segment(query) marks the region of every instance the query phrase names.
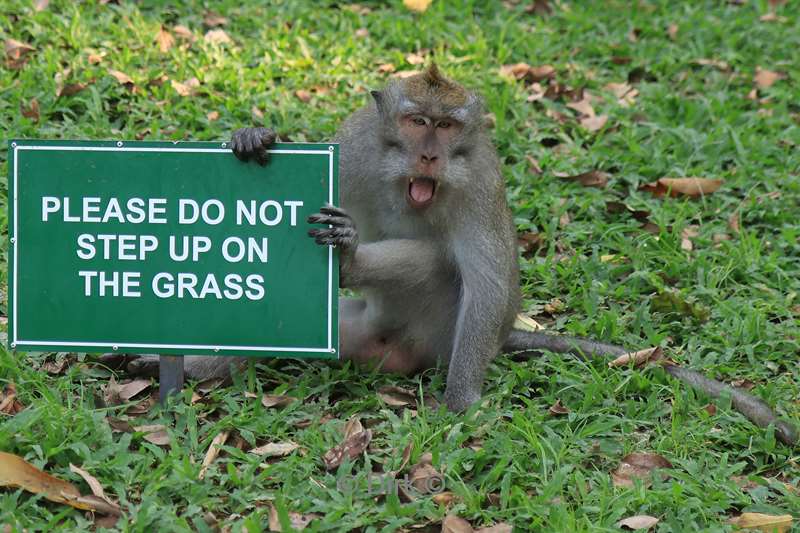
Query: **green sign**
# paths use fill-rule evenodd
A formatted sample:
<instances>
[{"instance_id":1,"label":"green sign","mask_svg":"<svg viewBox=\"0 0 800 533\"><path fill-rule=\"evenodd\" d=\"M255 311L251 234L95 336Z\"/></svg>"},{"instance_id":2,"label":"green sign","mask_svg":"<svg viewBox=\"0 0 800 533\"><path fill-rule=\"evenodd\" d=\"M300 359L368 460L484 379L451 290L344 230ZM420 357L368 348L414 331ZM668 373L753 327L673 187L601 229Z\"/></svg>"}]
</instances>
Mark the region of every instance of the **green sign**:
<instances>
[{"instance_id":1,"label":"green sign","mask_svg":"<svg viewBox=\"0 0 800 533\"><path fill-rule=\"evenodd\" d=\"M338 204L338 146L326 144L276 144L266 167L238 161L224 142L107 142L15 140L9 143L9 344L14 349L28 351L66 351L283 356L338 358L338 260L334 248L319 246L308 235L307 217L326 203Z\"/></svg>"}]
</instances>

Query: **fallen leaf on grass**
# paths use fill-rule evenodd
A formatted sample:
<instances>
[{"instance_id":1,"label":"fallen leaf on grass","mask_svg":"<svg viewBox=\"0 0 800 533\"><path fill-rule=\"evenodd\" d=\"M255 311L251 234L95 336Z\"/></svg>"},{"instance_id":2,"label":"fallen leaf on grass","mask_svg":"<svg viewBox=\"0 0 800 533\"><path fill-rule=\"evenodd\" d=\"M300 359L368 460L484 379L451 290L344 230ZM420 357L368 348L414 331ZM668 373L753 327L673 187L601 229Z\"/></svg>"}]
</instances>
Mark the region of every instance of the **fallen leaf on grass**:
<instances>
[{"instance_id":1,"label":"fallen leaf on grass","mask_svg":"<svg viewBox=\"0 0 800 533\"><path fill-rule=\"evenodd\" d=\"M46 9L49 5L49 0L36 0L34 4L34 7L35 11L40 12Z\"/></svg>"},{"instance_id":2,"label":"fallen leaf on grass","mask_svg":"<svg viewBox=\"0 0 800 533\"><path fill-rule=\"evenodd\" d=\"M105 514L110 514L118 516L122 514L118 504L107 497L101 485L97 479L86 471L70 463L69 467L72 472L81 476L88 485L93 495L107 504L113 511Z\"/></svg>"},{"instance_id":3,"label":"fallen leaf on grass","mask_svg":"<svg viewBox=\"0 0 800 533\"><path fill-rule=\"evenodd\" d=\"M96 65L102 62L104 58L107 54L104 50L103 52L95 53L93 52L88 54L87 59L90 65Z\"/></svg>"},{"instance_id":4,"label":"fallen leaf on grass","mask_svg":"<svg viewBox=\"0 0 800 533\"><path fill-rule=\"evenodd\" d=\"M171 48L174 44L174 38L171 33L162 26L161 26L155 38L157 44L161 53L167 53Z\"/></svg>"},{"instance_id":5,"label":"fallen leaf on grass","mask_svg":"<svg viewBox=\"0 0 800 533\"><path fill-rule=\"evenodd\" d=\"M386 385L379 389L377 394L380 399L390 406L397 407L416 406L416 395L413 391L398 386L390 385Z\"/></svg>"},{"instance_id":6,"label":"fallen leaf on grass","mask_svg":"<svg viewBox=\"0 0 800 533\"><path fill-rule=\"evenodd\" d=\"M204 458L201 467L198 477L199 480L203 480L209 467L218 456L222 447L228 439L230 432L228 431L222 431L214 437Z\"/></svg>"},{"instance_id":7,"label":"fallen leaf on grass","mask_svg":"<svg viewBox=\"0 0 800 533\"><path fill-rule=\"evenodd\" d=\"M501 66L499 71L501 76L518 80L524 80L530 83L540 82L555 77L556 72L554 67L551 65L531 66L526 63L516 63Z\"/></svg>"},{"instance_id":8,"label":"fallen leaf on grass","mask_svg":"<svg viewBox=\"0 0 800 533\"><path fill-rule=\"evenodd\" d=\"M753 529L761 531L765 533L787 533L792 527L793 516L788 514L782 515L773 515L747 512L729 520L729 523L741 529Z\"/></svg>"},{"instance_id":9,"label":"fallen leaf on grass","mask_svg":"<svg viewBox=\"0 0 800 533\"><path fill-rule=\"evenodd\" d=\"M377 69L378 72L381 73L387 74L388 73L392 73L396 71L396 68L394 64L390 63L384 63L380 65L379 65Z\"/></svg>"},{"instance_id":10,"label":"fallen leaf on grass","mask_svg":"<svg viewBox=\"0 0 800 533\"><path fill-rule=\"evenodd\" d=\"M288 455L299 448L299 445L291 441L285 442L276 442L268 443L250 450L249 453L265 457L282 457Z\"/></svg>"},{"instance_id":11,"label":"fallen leaf on grass","mask_svg":"<svg viewBox=\"0 0 800 533\"><path fill-rule=\"evenodd\" d=\"M556 416L566 415L570 413L570 409L564 406L559 399L556 403L551 406L548 410L551 415Z\"/></svg>"},{"instance_id":12,"label":"fallen leaf on grass","mask_svg":"<svg viewBox=\"0 0 800 533\"><path fill-rule=\"evenodd\" d=\"M192 96L196 94L196 90L200 85L200 81L195 77L193 77L183 83L179 82L175 80L170 80L171 85L173 88L180 96L185 97Z\"/></svg>"},{"instance_id":13,"label":"fallen leaf on grass","mask_svg":"<svg viewBox=\"0 0 800 533\"><path fill-rule=\"evenodd\" d=\"M486 527L475 530L475 533L513 533L513 526L510 524L504 523L498 523L491 526Z\"/></svg>"},{"instance_id":14,"label":"fallen leaf on grass","mask_svg":"<svg viewBox=\"0 0 800 533\"><path fill-rule=\"evenodd\" d=\"M534 256L538 251L543 249L545 240L542 234L530 231L525 231L525 232L518 234L518 243L521 248L523 257L529 258Z\"/></svg>"},{"instance_id":15,"label":"fallen leaf on grass","mask_svg":"<svg viewBox=\"0 0 800 533\"><path fill-rule=\"evenodd\" d=\"M211 121L215 121L219 119L220 115L221 114L217 111L209 111L206 116L207 120Z\"/></svg>"},{"instance_id":16,"label":"fallen leaf on grass","mask_svg":"<svg viewBox=\"0 0 800 533\"><path fill-rule=\"evenodd\" d=\"M586 117L579 119L580 124L590 132L595 132L601 130L606 124L608 120L608 115L596 115L598 116Z\"/></svg>"},{"instance_id":17,"label":"fallen leaf on grass","mask_svg":"<svg viewBox=\"0 0 800 533\"><path fill-rule=\"evenodd\" d=\"M6 64L9 69L17 70L23 67L29 59L29 55L36 49L33 46L14 39L6 39L5 43L5 51L7 60Z\"/></svg>"},{"instance_id":18,"label":"fallen leaf on grass","mask_svg":"<svg viewBox=\"0 0 800 533\"><path fill-rule=\"evenodd\" d=\"M643 190L651 193L657 197L661 197L669 193L673 198L682 195L693 198L714 193L722 186L723 179L716 179L692 177L686 178L660 178L656 181L640 186L638 190Z\"/></svg>"},{"instance_id":19,"label":"fallen leaf on grass","mask_svg":"<svg viewBox=\"0 0 800 533\"><path fill-rule=\"evenodd\" d=\"M761 89L766 89L770 87L779 80L785 77L780 73L757 67L753 80L756 86Z\"/></svg>"},{"instance_id":20,"label":"fallen leaf on grass","mask_svg":"<svg viewBox=\"0 0 800 533\"><path fill-rule=\"evenodd\" d=\"M576 111L581 115L589 117L595 117L595 112L591 104L590 99L584 97L583 99L576 101L567 103L565 106Z\"/></svg>"},{"instance_id":21,"label":"fallen leaf on grass","mask_svg":"<svg viewBox=\"0 0 800 533\"><path fill-rule=\"evenodd\" d=\"M638 89L633 87L627 83L609 83L604 86L604 88L610 91L617 99L617 103L623 107L628 107L634 103L636 97L639 93Z\"/></svg>"},{"instance_id":22,"label":"fallen leaf on grass","mask_svg":"<svg viewBox=\"0 0 800 533\"><path fill-rule=\"evenodd\" d=\"M192 42L196 40L196 37L188 27L181 25L177 25L173 27L173 31L180 39Z\"/></svg>"},{"instance_id":23,"label":"fallen leaf on grass","mask_svg":"<svg viewBox=\"0 0 800 533\"><path fill-rule=\"evenodd\" d=\"M726 62L721 60L704 58L699 58L701 59L696 59L691 62L692 64L700 66L709 66L717 69L718 70L726 72L730 70L730 65Z\"/></svg>"},{"instance_id":24,"label":"fallen leaf on grass","mask_svg":"<svg viewBox=\"0 0 800 533\"><path fill-rule=\"evenodd\" d=\"M203 23L208 27L214 27L224 25L228 22L227 18L212 11L208 11L204 16Z\"/></svg>"},{"instance_id":25,"label":"fallen leaf on grass","mask_svg":"<svg viewBox=\"0 0 800 533\"><path fill-rule=\"evenodd\" d=\"M266 408L277 407L284 407L290 404L296 400L296 398L290 396L284 395L278 395L264 394L261 400L262 406Z\"/></svg>"},{"instance_id":26,"label":"fallen leaf on grass","mask_svg":"<svg viewBox=\"0 0 800 533\"><path fill-rule=\"evenodd\" d=\"M404 6L410 10L416 12L422 12L426 11L431 4L432 0L403 0Z\"/></svg>"},{"instance_id":27,"label":"fallen leaf on grass","mask_svg":"<svg viewBox=\"0 0 800 533\"><path fill-rule=\"evenodd\" d=\"M108 73L113 77L121 84L126 86L126 88L130 88L134 87L134 81L126 74L120 71L113 69L109 69Z\"/></svg>"},{"instance_id":28,"label":"fallen leaf on grass","mask_svg":"<svg viewBox=\"0 0 800 533\"><path fill-rule=\"evenodd\" d=\"M323 459L326 470L332 470L336 468L347 458L352 460L356 458L364 452L372 438L372 434L370 430L365 430L356 433L347 438L340 444L336 446L324 454Z\"/></svg>"},{"instance_id":29,"label":"fallen leaf on grass","mask_svg":"<svg viewBox=\"0 0 800 533\"><path fill-rule=\"evenodd\" d=\"M620 464L612 474L613 486L634 487L634 479L641 479L645 485L649 485L651 472L660 469L668 469L673 467L669 461L660 455L647 453L634 453L626 455L621 461Z\"/></svg>"},{"instance_id":30,"label":"fallen leaf on grass","mask_svg":"<svg viewBox=\"0 0 800 533\"><path fill-rule=\"evenodd\" d=\"M399 71L392 74L393 79L394 78L403 79L411 77L422 73L418 70L402 70L404 71Z\"/></svg>"},{"instance_id":31,"label":"fallen leaf on grass","mask_svg":"<svg viewBox=\"0 0 800 533\"><path fill-rule=\"evenodd\" d=\"M446 516L442 523L441 533L474 533L474 530L468 521L453 514Z\"/></svg>"},{"instance_id":32,"label":"fallen leaf on grass","mask_svg":"<svg viewBox=\"0 0 800 533\"><path fill-rule=\"evenodd\" d=\"M287 512L290 523L292 529L300 531L304 530L312 520L319 518L319 515L314 513L304 514L293 512ZM268 523L269 531L274 532L281 532L283 531L277 509L272 505L270 505L270 509Z\"/></svg>"},{"instance_id":33,"label":"fallen leaf on grass","mask_svg":"<svg viewBox=\"0 0 800 533\"><path fill-rule=\"evenodd\" d=\"M135 431L144 433L143 438L150 443L160 446L167 446L170 442L170 437L166 430L166 426L159 424L155 424L153 425L147 425L137 426L133 428Z\"/></svg>"},{"instance_id":34,"label":"fallen leaf on grass","mask_svg":"<svg viewBox=\"0 0 800 533\"><path fill-rule=\"evenodd\" d=\"M76 486L69 482L55 477L40 470L20 457L10 453L0 452L0 486L17 487L35 494L40 494L47 499L54 502L69 505L78 509L95 511L105 514L120 514L119 507L108 503L96 496L82 496Z\"/></svg>"},{"instance_id":35,"label":"fallen leaf on grass","mask_svg":"<svg viewBox=\"0 0 800 533\"><path fill-rule=\"evenodd\" d=\"M707 321L710 317L710 313L709 309L697 302L691 301L681 292L677 290L666 290L653 297L650 307L652 311L667 313L676 313L680 315L692 317L701 322Z\"/></svg>"},{"instance_id":36,"label":"fallen leaf on grass","mask_svg":"<svg viewBox=\"0 0 800 533\"><path fill-rule=\"evenodd\" d=\"M225 31L221 29L216 29L210 30L204 35L204 40L209 43L216 44L224 44L233 42Z\"/></svg>"},{"instance_id":37,"label":"fallen leaf on grass","mask_svg":"<svg viewBox=\"0 0 800 533\"><path fill-rule=\"evenodd\" d=\"M544 327L532 318L520 313L516 315L514 324L513 328L533 332L542 330L546 329Z\"/></svg>"},{"instance_id":38,"label":"fallen leaf on grass","mask_svg":"<svg viewBox=\"0 0 800 533\"><path fill-rule=\"evenodd\" d=\"M633 530L644 529L649 529L655 526L660 520L657 518L647 515L636 515L624 519L617 522L617 527L626 528Z\"/></svg>"},{"instance_id":39,"label":"fallen leaf on grass","mask_svg":"<svg viewBox=\"0 0 800 533\"><path fill-rule=\"evenodd\" d=\"M668 26L667 30L667 34L670 39L670 40L675 41L677 37L679 30L679 26L673 23Z\"/></svg>"},{"instance_id":40,"label":"fallen leaf on grass","mask_svg":"<svg viewBox=\"0 0 800 533\"><path fill-rule=\"evenodd\" d=\"M660 347L653 347L641 350L624 354L613 360L608 363L609 368L624 366L628 366L631 362L637 368L638 368L651 361L657 361L662 358L663 353Z\"/></svg>"},{"instance_id":41,"label":"fallen leaf on grass","mask_svg":"<svg viewBox=\"0 0 800 533\"><path fill-rule=\"evenodd\" d=\"M0 394L0 413L11 415L15 415L24 409L24 406L17 399L17 391L14 383L8 383Z\"/></svg>"},{"instance_id":42,"label":"fallen leaf on grass","mask_svg":"<svg viewBox=\"0 0 800 533\"><path fill-rule=\"evenodd\" d=\"M585 187L590 187L603 188L607 185L609 177L607 173L597 170L592 170L580 174L568 176L559 176L559 178L563 180L576 182Z\"/></svg>"},{"instance_id":43,"label":"fallen leaf on grass","mask_svg":"<svg viewBox=\"0 0 800 533\"><path fill-rule=\"evenodd\" d=\"M312 98L312 94L309 90L300 89L295 91L295 95L300 101L304 103L308 103L311 99Z\"/></svg>"},{"instance_id":44,"label":"fallen leaf on grass","mask_svg":"<svg viewBox=\"0 0 800 533\"><path fill-rule=\"evenodd\" d=\"M448 491L432 495L431 499L434 503L448 507L457 499L456 495L453 493Z\"/></svg>"},{"instance_id":45,"label":"fallen leaf on grass","mask_svg":"<svg viewBox=\"0 0 800 533\"><path fill-rule=\"evenodd\" d=\"M31 119L35 122L38 122L40 118L40 113L38 100L33 97L27 106L22 102L20 102L20 112L23 117Z\"/></svg>"}]
</instances>

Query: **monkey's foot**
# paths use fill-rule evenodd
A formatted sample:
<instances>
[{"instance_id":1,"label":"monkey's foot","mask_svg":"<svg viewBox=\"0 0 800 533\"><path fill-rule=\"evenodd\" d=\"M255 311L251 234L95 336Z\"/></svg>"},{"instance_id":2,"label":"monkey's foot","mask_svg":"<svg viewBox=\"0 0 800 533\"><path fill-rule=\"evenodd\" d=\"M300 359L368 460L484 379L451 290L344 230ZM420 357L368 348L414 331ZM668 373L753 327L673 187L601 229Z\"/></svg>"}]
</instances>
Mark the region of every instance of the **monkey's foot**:
<instances>
[{"instance_id":1,"label":"monkey's foot","mask_svg":"<svg viewBox=\"0 0 800 533\"><path fill-rule=\"evenodd\" d=\"M231 142L231 147L233 152L237 158L243 161L254 160L263 166L268 162L268 147L275 143L277 136L275 132L271 129L260 127L254 128L244 128L236 130L233 134Z\"/></svg>"},{"instance_id":2,"label":"monkey's foot","mask_svg":"<svg viewBox=\"0 0 800 533\"><path fill-rule=\"evenodd\" d=\"M347 212L340 208L328 205L321 208L320 212L309 216L307 222L314 224L325 224L331 226L326 228L317 228L309 230L308 234L313 238L317 244L324 245L334 245L340 247L343 253L352 253L356 248L358 244L358 235L354 222Z\"/></svg>"}]
</instances>

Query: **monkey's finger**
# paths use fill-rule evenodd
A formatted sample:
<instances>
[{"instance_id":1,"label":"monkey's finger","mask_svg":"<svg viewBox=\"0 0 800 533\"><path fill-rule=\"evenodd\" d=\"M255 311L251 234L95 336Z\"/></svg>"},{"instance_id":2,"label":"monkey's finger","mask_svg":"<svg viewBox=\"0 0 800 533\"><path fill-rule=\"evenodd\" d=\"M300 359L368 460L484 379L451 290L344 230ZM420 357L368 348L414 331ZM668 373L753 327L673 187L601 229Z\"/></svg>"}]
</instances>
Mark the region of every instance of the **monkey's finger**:
<instances>
[{"instance_id":1,"label":"monkey's finger","mask_svg":"<svg viewBox=\"0 0 800 533\"><path fill-rule=\"evenodd\" d=\"M257 163L261 166L265 166L268 163L269 159L269 155L267 151L263 149L262 149L258 151L257 150L255 159Z\"/></svg>"},{"instance_id":2,"label":"monkey's finger","mask_svg":"<svg viewBox=\"0 0 800 533\"><path fill-rule=\"evenodd\" d=\"M321 214L319 213L310 215L307 219L307 222L313 224L325 224L343 227L350 226L353 224L350 218L339 217Z\"/></svg>"},{"instance_id":3,"label":"monkey's finger","mask_svg":"<svg viewBox=\"0 0 800 533\"><path fill-rule=\"evenodd\" d=\"M260 140L263 147L267 148L276 142L277 138L277 133L273 130L266 127L262 133L261 131L261 136Z\"/></svg>"},{"instance_id":4,"label":"monkey's finger","mask_svg":"<svg viewBox=\"0 0 800 533\"><path fill-rule=\"evenodd\" d=\"M350 218L350 215L344 210L338 207L331 205L326 205L320 208L321 213L334 216Z\"/></svg>"}]
</instances>

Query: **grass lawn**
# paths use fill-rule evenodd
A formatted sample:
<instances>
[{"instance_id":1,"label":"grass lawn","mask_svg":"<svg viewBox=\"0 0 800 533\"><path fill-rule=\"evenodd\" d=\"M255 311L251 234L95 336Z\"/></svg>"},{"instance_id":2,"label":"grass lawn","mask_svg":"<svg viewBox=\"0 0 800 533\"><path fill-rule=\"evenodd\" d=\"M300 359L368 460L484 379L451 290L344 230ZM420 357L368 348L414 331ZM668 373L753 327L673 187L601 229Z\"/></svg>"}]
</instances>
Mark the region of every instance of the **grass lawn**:
<instances>
[{"instance_id":1,"label":"grass lawn","mask_svg":"<svg viewBox=\"0 0 800 533\"><path fill-rule=\"evenodd\" d=\"M285 141L327 140L347 114L367 101L369 90L433 57L446 73L485 95L518 229L527 242L521 264L525 312L554 331L593 337L638 348L660 345L677 361L747 387L797 424L800 415L800 5L760 0L553 2L551 14L525 9L529 2L435 1L422 15L411 12L398 0L387 2L111 2L54 0L38 11L31 0L0 1L0 36L7 44L0 72L0 132L3 138L227 140L235 128L256 123L275 126ZM192 383L167 411L151 404L156 385L121 403L107 399L111 371L86 354L9 353L0 348L0 386L14 383L22 410L0 414L0 451L13 453L89 493L89 486L69 468L70 462L93 474L125 513L114 527L127 531L260 531L273 522L312 518L307 531L439 531L446 514L458 515L478 528L506 522L520 531L617 531L617 521L636 514L657 517L656 531L726 531L729 519L745 512L795 516L793 531L800 531L800 455L736 413L724 399L715 405L667 376L661 368L614 368L551 355L524 362L501 357L491 366L482 405L461 416L428 407L390 405L377 391L388 384L441 397L445 385L442 371L404 379L321 362L258 360L226 387ZM90 514L14 489L0 489L0 531L84 530L105 525ZM424 479L433 469L444 477L445 495L373 495L367 489L368 474L397 471ZM721 178L720 190L697 199L658 197L639 187L665 177ZM367 451L328 471L322 457L342 439L345 423L354 416L373 434ZM674 467L623 486L611 475L630 452L658 454ZM553 73L533 84L541 69L520 80L501 75L501 66L523 62L533 67L552 65ZM256 445L293 442L299 447L281 458L248 453ZM200 466L215 436L228 431L222 452L199 481ZM606 186L591 188L561 177L601 170ZM161 445L130 426L165 425ZM295 397L289 405L265 407L260 393ZM8 248L5 192L0 217L4 256ZM0 186L6 191L6 154L2 151ZM8 38L31 45L32 50L9 47ZM550 412L558 400L568 413Z\"/></svg>"}]
</instances>

